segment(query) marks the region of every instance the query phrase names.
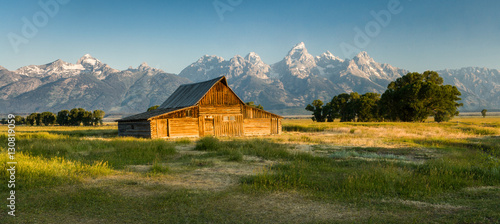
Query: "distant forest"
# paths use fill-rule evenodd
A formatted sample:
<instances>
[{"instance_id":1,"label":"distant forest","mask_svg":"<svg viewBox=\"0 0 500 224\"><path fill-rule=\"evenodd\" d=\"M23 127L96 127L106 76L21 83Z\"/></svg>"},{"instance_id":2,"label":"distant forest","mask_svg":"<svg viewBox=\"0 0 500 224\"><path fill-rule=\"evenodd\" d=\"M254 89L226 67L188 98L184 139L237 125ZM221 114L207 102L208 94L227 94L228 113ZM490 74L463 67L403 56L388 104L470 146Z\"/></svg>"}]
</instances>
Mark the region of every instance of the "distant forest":
<instances>
[{"instance_id":1,"label":"distant forest","mask_svg":"<svg viewBox=\"0 0 500 224\"><path fill-rule=\"evenodd\" d=\"M33 126L35 125L40 126L45 125L45 126L58 124L62 126L79 126L83 124L85 126L91 126L102 125L105 112L101 110L88 111L82 108L74 108L69 111L67 110L62 110L57 113L57 115L53 113L48 111L40 113L32 113L25 117L17 115L15 116L15 120L16 124L24 124ZM1 123L6 125L7 121L4 117L0 122Z\"/></svg>"}]
</instances>

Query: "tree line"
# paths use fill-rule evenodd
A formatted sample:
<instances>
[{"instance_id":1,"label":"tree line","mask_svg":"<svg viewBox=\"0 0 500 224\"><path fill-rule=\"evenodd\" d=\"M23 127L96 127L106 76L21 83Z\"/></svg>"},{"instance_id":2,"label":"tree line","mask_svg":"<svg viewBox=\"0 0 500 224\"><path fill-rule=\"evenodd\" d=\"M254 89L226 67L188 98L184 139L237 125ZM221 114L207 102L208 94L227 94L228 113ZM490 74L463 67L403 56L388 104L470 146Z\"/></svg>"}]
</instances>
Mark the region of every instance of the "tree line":
<instances>
[{"instance_id":1,"label":"tree line","mask_svg":"<svg viewBox=\"0 0 500 224\"><path fill-rule=\"evenodd\" d=\"M74 108L69 111L67 110L62 110L55 114L49 111L40 113L32 113L28 116L24 117L17 115L15 118L16 124L24 124L33 126L36 125L38 126L45 125L45 126L58 124L62 126L79 126L83 124L85 126L95 126L103 124L103 119L105 112L101 110L88 111L82 108ZM2 119L1 123L4 124L8 121Z\"/></svg>"},{"instance_id":2,"label":"tree line","mask_svg":"<svg viewBox=\"0 0 500 224\"><path fill-rule=\"evenodd\" d=\"M390 83L385 92L381 95L377 93L366 93L362 95L355 92L349 94L343 93L333 97L331 101L325 104L319 99L307 105L306 110L313 112L313 121L322 122L332 122L336 119L340 119L341 122L358 121L358 122L385 121L422 122L426 120L429 116L433 116L436 122L448 121L454 116L458 115L458 108L464 104L456 102L460 100L461 93L455 86L447 85L443 85L443 80L436 71L427 71L422 74L416 72L407 74Z\"/></svg>"}]
</instances>

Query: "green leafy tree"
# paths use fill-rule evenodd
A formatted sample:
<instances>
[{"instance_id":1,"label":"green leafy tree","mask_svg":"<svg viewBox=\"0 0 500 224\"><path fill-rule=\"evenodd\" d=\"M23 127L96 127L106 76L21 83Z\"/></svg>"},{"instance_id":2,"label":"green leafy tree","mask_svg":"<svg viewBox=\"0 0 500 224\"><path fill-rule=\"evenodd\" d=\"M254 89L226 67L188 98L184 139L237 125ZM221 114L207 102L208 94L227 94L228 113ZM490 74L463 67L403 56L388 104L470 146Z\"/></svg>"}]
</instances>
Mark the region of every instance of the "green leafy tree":
<instances>
[{"instance_id":1,"label":"green leafy tree","mask_svg":"<svg viewBox=\"0 0 500 224\"><path fill-rule=\"evenodd\" d=\"M334 118L332 119L340 118L341 121L344 121L345 115L344 111L346 110L347 103L349 102L350 96L350 95L346 93L343 93L333 97L330 103L330 117Z\"/></svg>"},{"instance_id":2,"label":"green leafy tree","mask_svg":"<svg viewBox=\"0 0 500 224\"><path fill-rule=\"evenodd\" d=\"M51 112L44 112L40 114L40 118L42 123L46 126L55 124L56 118L56 116Z\"/></svg>"},{"instance_id":3,"label":"green leafy tree","mask_svg":"<svg viewBox=\"0 0 500 224\"><path fill-rule=\"evenodd\" d=\"M330 109L331 107L330 116L334 119L339 117L341 122L355 121L359 109L359 105L360 95L356 92L354 92L349 94L343 93L333 97L330 103Z\"/></svg>"},{"instance_id":4,"label":"green leafy tree","mask_svg":"<svg viewBox=\"0 0 500 224\"><path fill-rule=\"evenodd\" d=\"M58 112L56 117L56 121L59 125L64 126L70 125L69 118L69 114L71 113L67 110L62 110Z\"/></svg>"},{"instance_id":5,"label":"green leafy tree","mask_svg":"<svg viewBox=\"0 0 500 224\"><path fill-rule=\"evenodd\" d=\"M333 122L335 118L333 115L332 110L332 106L330 101L329 103L327 103L324 107L323 105L322 112L323 116L325 117L327 122Z\"/></svg>"},{"instance_id":6,"label":"green leafy tree","mask_svg":"<svg viewBox=\"0 0 500 224\"><path fill-rule=\"evenodd\" d=\"M76 126L80 126L83 122L83 125L88 126L92 125L92 112L86 111L85 109L81 108L73 108L69 113L69 121L70 125Z\"/></svg>"},{"instance_id":7,"label":"green leafy tree","mask_svg":"<svg viewBox=\"0 0 500 224\"><path fill-rule=\"evenodd\" d=\"M448 85L443 85L443 80L436 71L427 71L422 74L414 72L406 75L390 83L387 89L382 96L380 101L382 116L386 119L396 121L396 120L405 121L422 122L426 120L429 116L434 115L437 122L438 121L449 119L458 114L457 108L462 105L456 102L461 94L456 87Z\"/></svg>"},{"instance_id":8,"label":"green leafy tree","mask_svg":"<svg viewBox=\"0 0 500 224\"><path fill-rule=\"evenodd\" d=\"M151 111L156 109L161 105L155 105L150 107L146 110L148 111Z\"/></svg>"},{"instance_id":9,"label":"green leafy tree","mask_svg":"<svg viewBox=\"0 0 500 224\"><path fill-rule=\"evenodd\" d=\"M68 118L69 118L69 125L76 126L80 126L81 122L81 117L79 117L79 111L80 109L84 110L81 108L74 108L70 110Z\"/></svg>"},{"instance_id":10,"label":"green leafy tree","mask_svg":"<svg viewBox=\"0 0 500 224\"><path fill-rule=\"evenodd\" d=\"M6 118L2 118L2 120L0 122L2 124L7 124L8 123Z\"/></svg>"},{"instance_id":11,"label":"green leafy tree","mask_svg":"<svg viewBox=\"0 0 500 224\"><path fill-rule=\"evenodd\" d=\"M437 93L433 96L439 99L435 103L435 109L431 112L434 116L434 120L437 122L449 121L450 119L459 114L458 107L464 105L461 103L457 103L461 98L457 97L461 95L460 91L454 86L449 85L445 85L441 86L441 90L436 92Z\"/></svg>"},{"instance_id":12,"label":"green leafy tree","mask_svg":"<svg viewBox=\"0 0 500 224\"><path fill-rule=\"evenodd\" d=\"M30 125L32 126L37 124L37 117L40 115L37 113L32 113L26 117L26 124Z\"/></svg>"},{"instance_id":13,"label":"green leafy tree","mask_svg":"<svg viewBox=\"0 0 500 224\"><path fill-rule=\"evenodd\" d=\"M92 119L93 125L101 125L103 124L103 120L105 113L104 111L100 110L94 110L92 113Z\"/></svg>"},{"instance_id":14,"label":"green leafy tree","mask_svg":"<svg viewBox=\"0 0 500 224\"><path fill-rule=\"evenodd\" d=\"M313 114L312 120L314 121L321 122L325 122L325 117L323 113L323 101L322 101L318 99L313 101L312 105L310 104L307 105L305 109L314 113Z\"/></svg>"},{"instance_id":15,"label":"green leafy tree","mask_svg":"<svg viewBox=\"0 0 500 224\"><path fill-rule=\"evenodd\" d=\"M344 121L356 121L357 116L360 105L359 106L359 101L361 96L356 92L353 92L349 94L349 101L348 101L344 111L343 113L344 115Z\"/></svg>"},{"instance_id":16,"label":"green leafy tree","mask_svg":"<svg viewBox=\"0 0 500 224\"><path fill-rule=\"evenodd\" d=\"M254 105L256 104L252 101L245 103L247 105L258 109L262 109L263 110L264 109L262 105L261 104L257 105Z\"/></svg>"},{"instance_id":17,"label":"green leafy tree","mask_svg":"<svg viewBox=\"0 0 500 224\"><path fill-rule=\"evenodd\" d=\"M364 93L359 99L357 105L358 107L357 112L358 122L364 122L379 121L378 110L378 103L380 99L380 94L376 93Z\"/></svg>"},{"instance_id":18,"label":"green leafy tree","mask_svg":"<svg viewBox=\"0 0 500 224\"><path fill-rule=\"evenodd\" d=\"M41 126L42 124L42 118L40 113L36 113L36 117L35 118L36 124L37 126Z\"/></svg>"},{"instance_id":19,"label":"green leafy tree","mask_svg":"<svg viewBox=\"0 0 500 224\"><path fill-rule=\"evenodd\" d=\"M82 120L82 124L85 126L89 126L93 125L93 119L92 112L84 110L82 116L81 114Z\"/></svg>"},{"instance_id":20,"label":"green leafy tree","mask_svg":"<svg viewBox=\"0 0 500 224\"><path fill-rule=\"evenodd\" d=\"M484 119L486 117L487 109L483 109L481 112L481 113Z\"/></svg>"},{"instance_id":21,"label":"green leafy tree","mask_svg":"<svg viewBox=\"0 0 500 224\"><path fill-rule=\"evenodd\" d=\"M17 115L14 117L14 119L16 124L21 125L21 124L25 124L25 118L21 116Z\"/></svg>"}]
</instances>

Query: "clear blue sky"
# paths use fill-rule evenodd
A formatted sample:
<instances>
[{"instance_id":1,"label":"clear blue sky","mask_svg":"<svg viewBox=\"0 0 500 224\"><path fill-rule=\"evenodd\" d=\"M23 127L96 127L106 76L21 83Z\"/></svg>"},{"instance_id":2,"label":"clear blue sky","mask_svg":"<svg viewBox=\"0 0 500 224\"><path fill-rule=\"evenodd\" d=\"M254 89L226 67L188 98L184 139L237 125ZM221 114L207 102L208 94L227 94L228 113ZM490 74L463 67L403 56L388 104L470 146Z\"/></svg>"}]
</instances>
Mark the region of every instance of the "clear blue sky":
<instances>
[{"instance_id":1,"label":"clear blue sky","mask_svg":"<svg viewBox=\"0 0 500 224\"><path fill-rule=\"evenodd\" d=\"M22 33L24 16L31 22L36 15L43 26L43 10L37 1L2 1L0 12L0 65L12 70L31 64L43 64L59 59L74 63L87 52L116 69L125 69L129 66L137 67L144 60L151 66L160 68L168 72L177 73L205 54L216 55L229 59L237 54L243 56L252 51L260 55L264 62L271 64L280 61L294 45L303 41L311 54L318 55L328 50L341 58L353 57L343 53L340 44L345 43L355 46L356 27L364 30L366 25L376 21L370 13L388 9L389 0L344 1L324 0L312 1L217 0L231 9L223 13L221 19L211 0L187 1L163 1L91 0L83 1L73 0L59 8L53 18L49 16L46 25L38 28L38 32L26 38ZM476 66L500 69L500 1L400 0L401 14L392 14L390 22L375 35L369 38L370 42L359 50L367 51L376 61L415 71L433 70ZM19 35L29 42L19 44L17 54L9 40L9 33ZM56 0L40 0L47 3ZM229 3L240 3L233 6Z\"/></svg>"}]
</instances>

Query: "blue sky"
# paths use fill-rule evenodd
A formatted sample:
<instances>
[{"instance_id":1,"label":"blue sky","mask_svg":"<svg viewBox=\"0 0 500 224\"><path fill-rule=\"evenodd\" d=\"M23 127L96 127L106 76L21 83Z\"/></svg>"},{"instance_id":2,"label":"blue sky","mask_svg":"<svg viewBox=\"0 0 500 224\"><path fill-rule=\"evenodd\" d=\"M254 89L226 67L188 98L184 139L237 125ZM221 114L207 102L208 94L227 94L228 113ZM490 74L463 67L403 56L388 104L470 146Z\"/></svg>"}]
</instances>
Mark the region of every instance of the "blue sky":
<instances>
[{"instance_id":1,"label":"blue sky","mask_svg":"<svg viewBox=\"0 0 500 224\"><path fill-rule=\"evenodd\" d=\"M351 58L340 45L351 46L366 52L377 61L413 71L434 70L475 66L500 69L500 1L438 1L416 0L338 1L331 0L303 1L291 0L283 1L245 0L153 1L132 1L122 0L96 1L92 0L82 1L73 0L63 5L58 3L59 9L52 17L44 12L38 1L3 1L0 11L0 65L12 70L31 64L43 64L59 59L74 63L87 52L116 69L125 69L131 66L136 67L143 62L175 74L205 54L216 55L229 59L237 54L243 56L252 51L260 55L264 62L270 64L280 61L295 44L303 41L311 54L318 55L328 50L341 58ZM357 28L366 34L365 27L378 22L369 12L389 12L389 3L398 3L399 14L390 13L391 17L386 26L378 25L379 29L372 29L368 40L356 45ZM27 36L22 33L25 18L32 23L34 15L38 19L37 32L32 32ZM17 53L11 41L13 35L24 39L24 43L17 43ZM213 2L218 4L223 13L218 13ZM42 3L53 2L57 0L41 0Z\"/></svg>"}]
</instances>

